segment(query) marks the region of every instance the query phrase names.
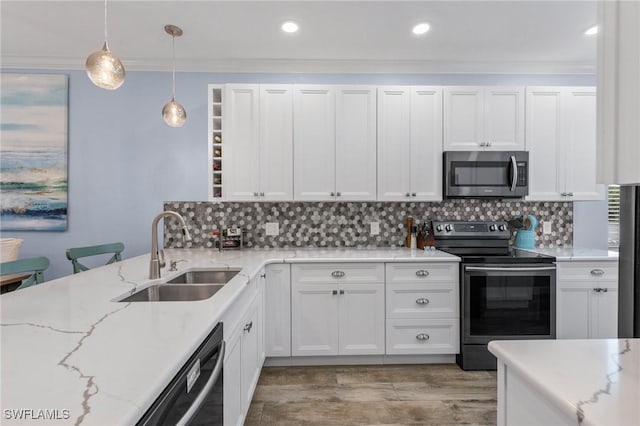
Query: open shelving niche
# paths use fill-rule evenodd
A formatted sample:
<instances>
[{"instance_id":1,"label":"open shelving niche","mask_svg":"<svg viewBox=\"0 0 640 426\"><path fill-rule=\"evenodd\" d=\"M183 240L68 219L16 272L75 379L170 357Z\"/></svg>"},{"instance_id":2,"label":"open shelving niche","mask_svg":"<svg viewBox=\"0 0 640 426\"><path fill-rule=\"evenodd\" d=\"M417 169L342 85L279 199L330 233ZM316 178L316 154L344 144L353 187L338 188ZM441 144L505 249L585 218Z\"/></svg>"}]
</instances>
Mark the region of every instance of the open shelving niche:
<instances>
[{"instance_id":1,"label":"open shelving niche","mask_svg":"<svg viewBox=\"0 0 640 426\"><path fill-rule=\"evenodd\" d=\"M209 169L209 201L221 201L223 198L222 186L223 178L223 161L222 157L223 153L223 86L210 84L208 87L208 115L209 119L208 128L208 147Z\"/></svg>"}]
</instances>

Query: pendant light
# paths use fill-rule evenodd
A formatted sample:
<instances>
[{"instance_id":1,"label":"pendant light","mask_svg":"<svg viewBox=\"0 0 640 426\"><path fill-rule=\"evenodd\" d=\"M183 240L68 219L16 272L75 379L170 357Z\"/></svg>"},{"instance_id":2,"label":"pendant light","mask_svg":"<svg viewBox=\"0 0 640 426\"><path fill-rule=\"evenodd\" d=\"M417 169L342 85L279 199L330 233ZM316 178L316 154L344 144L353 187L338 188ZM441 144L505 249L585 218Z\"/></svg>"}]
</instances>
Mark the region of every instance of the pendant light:
<instances>
[{"instance_id":1,"label":"pendant light","mask_svg":"<svg viewBox=\"0 0 640 426\"><path fill-rule=\"evenodd\" d=\"M162 114L165 121L170 127L180 127L185 123L187 116L184 107L175 100L175 37L180 37L183 33L182 29L173 25L164 25L165 32L172 36L172 99L166 104L164 106L162 110Z\"/></svg>"},{"instance_id":2,"label":"pendant light","mask_svg":"<svg viewBox=\"0 0 640 426\"><path fill-rule=\"evenodd\" d=\"M121 61L109 51L107 40L107 0L104 1L104 26L105 40L102 49L94 52L88 56L85 65L87 74L91 81L97 86L104 89L111 90L117 89L124 83L125 77L125 70Z\"/></svg>"}]
</instances>

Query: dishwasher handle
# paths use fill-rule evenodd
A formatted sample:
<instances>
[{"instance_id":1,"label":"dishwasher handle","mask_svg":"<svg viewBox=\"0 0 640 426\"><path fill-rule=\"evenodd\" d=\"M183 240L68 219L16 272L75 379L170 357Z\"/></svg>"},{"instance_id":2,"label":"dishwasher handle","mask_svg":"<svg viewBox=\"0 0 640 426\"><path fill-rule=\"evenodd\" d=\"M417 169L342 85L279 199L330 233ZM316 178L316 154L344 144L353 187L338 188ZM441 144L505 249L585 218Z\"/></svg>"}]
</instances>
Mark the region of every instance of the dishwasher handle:
<instances>
[{"instance_id":1,"label":"dishwasher handle","mask_svg":"<svg viewBox=\"0 0 640 426\"><path fill-rule=\"evenodd\" d=\"M213 370L207 382L194 401L187 411L176 424L178 426L185 426L189 424L204 402L205 399L212 389L219 377L222 369L225 352L225 342L221 341L220 348L217 360Z\"/></svg>"}]
</instances>

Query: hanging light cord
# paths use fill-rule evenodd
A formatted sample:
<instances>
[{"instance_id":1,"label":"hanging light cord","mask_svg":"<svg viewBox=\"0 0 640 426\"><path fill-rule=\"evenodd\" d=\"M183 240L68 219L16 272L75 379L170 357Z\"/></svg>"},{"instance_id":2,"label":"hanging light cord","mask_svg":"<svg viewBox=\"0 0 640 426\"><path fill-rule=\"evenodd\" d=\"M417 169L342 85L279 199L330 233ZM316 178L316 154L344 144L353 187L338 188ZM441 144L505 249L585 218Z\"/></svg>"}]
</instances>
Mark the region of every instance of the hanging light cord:
<instances>
[{"instance_id":1,"label":"hanging light cord","mask_svg":"<svg viewBox=\"0 0 640 426\"><path fill-rule=\"evenodd\" d=\"M107 0L105 0L104 3L104 28L105 40L105 44L107 41Z\"/></svg>"},{"instance_id":2,"label":"hanging light cord","mask_svg":"<svg viewBox=\"0 0 640 426\"><path fill-rule=\"evenodd\" d=\"M172 100L175 100L175 35L172 35Z\"/></svg>"}]
</instances>

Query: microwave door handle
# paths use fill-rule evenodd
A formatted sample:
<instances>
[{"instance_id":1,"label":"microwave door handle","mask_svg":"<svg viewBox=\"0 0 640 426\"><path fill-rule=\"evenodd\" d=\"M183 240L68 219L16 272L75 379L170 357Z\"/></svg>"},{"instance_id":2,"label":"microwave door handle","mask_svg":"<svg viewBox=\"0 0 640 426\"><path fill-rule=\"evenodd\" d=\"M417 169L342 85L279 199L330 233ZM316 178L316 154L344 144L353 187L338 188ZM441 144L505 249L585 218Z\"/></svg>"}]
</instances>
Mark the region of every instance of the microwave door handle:
<instances>
[{"instance_id":1,"label":"microwave door handle","mask_svg":"<svg viewBox=\"0 0 640 426\"><path fill-rule=\"evenodd\" d=\"M512 176L510 191L514 193L516 186L518 178L518 171L517 164L515 156L511 156L510 158L511 162L511 178Z\"/></svg>"},{"instance_id":2,"label":"microwave door handle","mask_svg":"<svg viewBox=\"0 0 640 426\"><path fill-rule=\"evenodd\" d=\"M189 424L204 402L205 399L212 389L219 377L222 369L225 351L225 342L222 340L218 355L218 359L214 368L207 382L185 414L182 417L176 424L178 426L184 426Z\"/></svg>"}]
</instances>

